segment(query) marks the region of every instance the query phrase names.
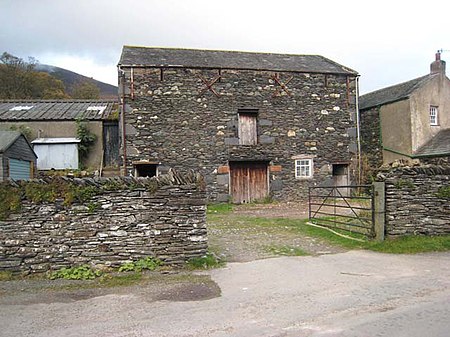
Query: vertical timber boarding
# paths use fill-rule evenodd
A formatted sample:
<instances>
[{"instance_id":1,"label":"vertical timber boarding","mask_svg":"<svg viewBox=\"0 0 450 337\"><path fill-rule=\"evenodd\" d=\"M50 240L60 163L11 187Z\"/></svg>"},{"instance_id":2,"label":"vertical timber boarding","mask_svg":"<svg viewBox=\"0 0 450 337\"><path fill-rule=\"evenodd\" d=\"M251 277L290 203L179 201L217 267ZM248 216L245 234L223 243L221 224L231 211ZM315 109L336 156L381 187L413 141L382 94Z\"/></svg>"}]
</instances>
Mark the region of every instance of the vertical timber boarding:
<instances>
[{"instance_id":1,"label":"vertical timber boarding","mask_svg":"<svg viewBox=\"0 0 450 337\"><path fill-rule=\"evenodd\" d=\"M103 157L105 167L110 166L119 166L119 130L117 122L103 122L103 139L104 159Z\"/></svg>"},{"instance_id":2,"label":"vertical timber boarding","mask_svg":"<svg viewBox=\"0 0 450 337\"><path fill-rule=\"evenodd\" d=\"M265 199L268 195L268 162L230 162L230 190L233 203L248 203L257 200Z\"/></svg>"}]
</instances>

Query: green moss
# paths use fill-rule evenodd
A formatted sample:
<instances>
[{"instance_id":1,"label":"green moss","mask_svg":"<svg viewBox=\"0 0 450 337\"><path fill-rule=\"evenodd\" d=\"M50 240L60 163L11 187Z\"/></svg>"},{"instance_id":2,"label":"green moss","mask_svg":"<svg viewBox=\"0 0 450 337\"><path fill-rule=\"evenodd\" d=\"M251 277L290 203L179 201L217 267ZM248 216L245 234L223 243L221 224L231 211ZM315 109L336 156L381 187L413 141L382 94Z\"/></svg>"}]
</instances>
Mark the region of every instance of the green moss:
<instances>
[{"instance_id":1,"label":"green moss","mask_svg":"<svg viewBox=\"0 0 450 337\"><path fill-rule=\"evenodd\" d=\"M21 208L21 192L20 188L17 188L4 183L0 184L0 220L6 219L11 213L18 212Z\"/></svg>"},{"instance_id":2,"label":"green moss","mask_svg":"<svg viewBox=\"0 0 450 337\"><path fill-rule=\"evenodd\" d=\"M439 188L437 193L436 194L437 197L439 198L446 199L450 199L450 186L443 186Z\"/></svg>"},{"instance_id":3,"label":"green moss","mask_svg":"<svg viewBox=\"0 0 450 337\"><path fill-rule=\"evenodd\" d=\"M411 180L404 179L400 178L402 179L398 179L394 184L395 188L400 189L404 188L408 188L415 189L416 187L413 182L409 181Z\"/></svg>"}]
</instances>

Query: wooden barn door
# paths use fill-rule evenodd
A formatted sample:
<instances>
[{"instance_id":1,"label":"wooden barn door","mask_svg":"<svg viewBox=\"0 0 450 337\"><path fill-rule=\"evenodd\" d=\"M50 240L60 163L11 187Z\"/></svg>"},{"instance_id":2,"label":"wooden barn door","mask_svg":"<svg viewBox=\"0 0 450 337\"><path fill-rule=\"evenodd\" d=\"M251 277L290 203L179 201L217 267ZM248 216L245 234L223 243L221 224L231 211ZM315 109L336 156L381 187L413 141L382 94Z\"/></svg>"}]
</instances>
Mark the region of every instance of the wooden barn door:
<instances>
[{"instance_id":1,"label":"wooden barn door","mask_svg":"<svg viewBox=\"0 0 450 337\"><path fill-rule=\"evenodd\" d=\"M232 203L248 203L257 200L261 200L268 196L268 164L265 162L258 162L230 162L230 175L231 185Z\"/></svg>"},{"instance_id":2,"label":"wooden barn door","mask_svg":"<svg viewBox=\"0 0 450 337\"><path fill-rule=\"evenodd\" d=\"M103 122L103 140L104 158L103 165L104 167L111 166L117 166L119 163L119 131L117 122Z\"/></svg>"}]
</instances>

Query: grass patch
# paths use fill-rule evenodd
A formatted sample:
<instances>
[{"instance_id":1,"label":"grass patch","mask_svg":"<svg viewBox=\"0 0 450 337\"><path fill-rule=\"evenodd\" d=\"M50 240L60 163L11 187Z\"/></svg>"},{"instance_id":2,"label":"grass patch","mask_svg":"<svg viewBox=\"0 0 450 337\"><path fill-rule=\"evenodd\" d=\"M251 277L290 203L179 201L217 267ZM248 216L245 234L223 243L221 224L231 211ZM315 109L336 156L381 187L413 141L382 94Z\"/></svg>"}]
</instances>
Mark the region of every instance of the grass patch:
<instances>
[{"instance_id":1,"label":"grass patch","mask_svg":"<svg viewBox=\"0 0 450 337\"><path fill-rule=\"evenodd\" d=\"M204 256L190 259L187 263L188 269L194 270L195 269L209 269L218 268L224 266L225 262L217 257L215 254L209 252Z\"/></svg>"},{"instance_id":2,"label":"grass patch","mask_svg":"<svg viewBox=\"0 0 450 337\"><path fill-rule=\"evenodd\" d=\"M450 235L446 235L444 236L405 236L386 240L382 242L369 242L369 249L377 252L401 254L409 254L429 252L435 252L450 251Z\"/></svg>"},{"instance_id":3,"label":"grass patch","mask_svg":"<svg viewBox=\"0 0 450 337\"><path fill-rule=\"evenodd\" d=\"M9 271L0 271L0 281L9 281L14 279L13 273Z\"/></svg>"},{"instance_id":4,"label":"grass patch","mask_svg":"<svg viewBox=\"0 0 450 337\"><path fill-rule=\"evenodd\" d=\"M207 214L226 214L230 213L233 209L233 207L231 204L225 203L221 203L217 204L211 204L207 206Z\"/></svg>"},{"instance_id":5,"label":"grass patch","mask_svg":"<svg viewBox=\"0 0 450 337\"><path fill-rule=\"evenodd\" d=\"M266 249L269 253L271 253L275 255L286 256L308 256L309 254L301 248L289 246L281 246L274 245L270 246L267 246Z\"/></svg>"},{"instance_id":6,"label":"grass patch","mask_svg":"<svg viewBox=\"0 0 450 337\"><path fill-rule=\"evenodd\" d=\"M264 218L259 218L244 216L228 216L213 218L214 226L218 228L230 227L238 230L245 229L261 231L272 229L317 238L334 245L342 247L349 250L356 249L364 249L384 253L407 254L430 252L450 251L450 235L438 236L408 236L397 238L387 239L382 242L367 240L366 237L360 234L337 229L332 229L337 232L348 236L360 239L365 239L364 243L339 236L325 229L320 228L307 225L308 219ZM272 249L278 249L275 245Z\"/></svg>"}]
</instances>

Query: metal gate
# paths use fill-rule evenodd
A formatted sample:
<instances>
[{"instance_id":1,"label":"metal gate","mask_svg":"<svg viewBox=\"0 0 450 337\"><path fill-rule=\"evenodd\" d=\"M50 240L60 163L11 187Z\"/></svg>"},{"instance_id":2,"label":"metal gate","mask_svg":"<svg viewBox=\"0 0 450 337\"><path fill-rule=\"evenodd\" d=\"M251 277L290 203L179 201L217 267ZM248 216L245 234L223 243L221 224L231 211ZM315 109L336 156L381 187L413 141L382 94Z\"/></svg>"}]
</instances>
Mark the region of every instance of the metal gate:
<instances>
[{"instance_id":1,"label":"metal gate","mask_svg":"<svg viewBox=\"0 0 450 337\"><path fill-rule=\"evenodd\" d=\"M313 223L330 228L348 231L365 235L371 238L375 237L374 218L374 191L372 185L349 185L347 186L313 187L309 187L309 220Z\"/></svg>"}]
</instances>

